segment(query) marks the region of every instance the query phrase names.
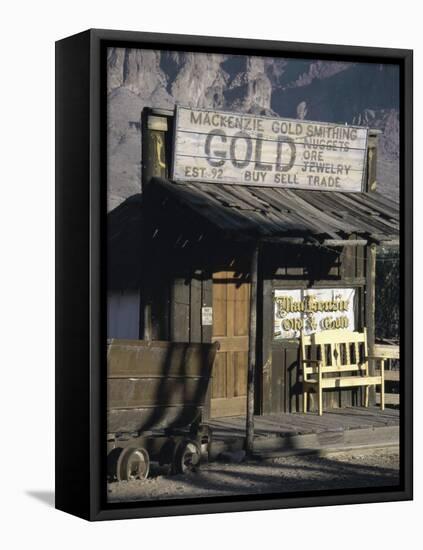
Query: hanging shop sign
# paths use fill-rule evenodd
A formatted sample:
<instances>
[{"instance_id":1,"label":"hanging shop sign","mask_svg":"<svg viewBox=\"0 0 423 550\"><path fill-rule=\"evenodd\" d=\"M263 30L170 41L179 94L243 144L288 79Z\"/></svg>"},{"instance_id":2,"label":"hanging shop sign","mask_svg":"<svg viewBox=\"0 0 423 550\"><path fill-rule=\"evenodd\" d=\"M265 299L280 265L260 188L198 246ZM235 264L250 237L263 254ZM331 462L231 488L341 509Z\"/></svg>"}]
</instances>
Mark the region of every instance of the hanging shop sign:
<instances>
[{"instance_id":1,"label":"hanging shop sign","mask_svg":"<svg viewBox=\"0 0 423 550\"><path fill-rule=\"evenodd\" d=\"M342 329L355 330L354 309L355 289L337 289L275 290L274 297L274 339L299 338L301 333L307 335L326 330Z\"/></svg>"},{"instance_id":2,"label":"hanging shop sign","mask_svg":"<svg viewBox=\"0 0 423 550\"><path fill-rule=\"evenodd\" d=\"M269 186L314 190L360 192L363 188L367 151L368 128L320 122L266 117L254 115L188 108L177 106L176 113L174 151L172 176L174 180Z\"/></svg>"}]
</instances>

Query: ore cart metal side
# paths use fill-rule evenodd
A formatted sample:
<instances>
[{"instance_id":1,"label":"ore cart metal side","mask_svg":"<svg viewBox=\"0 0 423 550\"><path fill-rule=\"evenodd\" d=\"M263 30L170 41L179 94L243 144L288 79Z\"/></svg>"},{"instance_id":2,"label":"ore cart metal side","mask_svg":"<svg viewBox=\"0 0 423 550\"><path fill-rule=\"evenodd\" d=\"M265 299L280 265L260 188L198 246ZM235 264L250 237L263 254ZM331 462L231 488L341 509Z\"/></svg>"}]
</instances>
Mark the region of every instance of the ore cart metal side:
<instances>
[{"instance_id":1,"label":"ore cart metal side","mask_svg":"<svg viewBox=\"0 0 423 550\"><path fill-rule=\"evenodd\" d=\"M211 437L210 429L202 423L202 413L214 361L219 344L202 344L116 339L110 339L108 343L108 412L107 423L108 479L126 480L141 479L148 477L151 461L168 467L169 472L184 473L199 467L201 458L207 455Z\"/></svg>"}]
</instances>

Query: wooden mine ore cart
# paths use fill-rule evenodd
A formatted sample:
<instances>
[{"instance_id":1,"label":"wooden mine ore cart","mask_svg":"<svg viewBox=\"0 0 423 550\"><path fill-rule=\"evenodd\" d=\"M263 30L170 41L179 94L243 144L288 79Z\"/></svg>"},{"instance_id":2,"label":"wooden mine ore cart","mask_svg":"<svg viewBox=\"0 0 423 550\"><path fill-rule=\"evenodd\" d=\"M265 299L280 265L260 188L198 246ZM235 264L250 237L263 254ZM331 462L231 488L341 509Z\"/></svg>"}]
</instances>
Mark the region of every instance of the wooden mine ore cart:
<instances>
[{"instance_id":1,"label":"wooden mine ore cart","mask_svg":"<svg viewBox=\"0 0 423 550\"><path fill-rule=\"evenodd\" d=\"M151 460L162 466L168 465L171 473L184 473L198 468L202 458L207 457L211 436L210 429L202 424L202 410L208 388L218 343L206 344L154 341L111 339L108 343L108 424L107 428L108 474L109 479L126 480L142 479L148 477Z\"/></svg>"}]
</instances>

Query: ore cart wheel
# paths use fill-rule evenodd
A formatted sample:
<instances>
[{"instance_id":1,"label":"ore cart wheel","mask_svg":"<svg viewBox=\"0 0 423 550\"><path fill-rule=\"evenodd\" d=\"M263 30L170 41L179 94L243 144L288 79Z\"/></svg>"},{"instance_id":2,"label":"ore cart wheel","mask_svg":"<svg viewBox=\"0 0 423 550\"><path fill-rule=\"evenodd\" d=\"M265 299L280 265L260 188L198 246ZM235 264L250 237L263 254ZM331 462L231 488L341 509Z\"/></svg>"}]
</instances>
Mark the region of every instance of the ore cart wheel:
<instances>
[{"instance_id":1,"label":"ore cart wheel","mask_svg":"<svg viewBox=\"0 0 423 550\"><path fill-rule=\"evenodd\" d=\"M123 450L118 459L117 464L117 477L118 481L129 481L146 479L149 473L150 463L148 452L142 448L136 448L128 447Z\"/></svg>"},{"instance_id":2,"label":"ore cart wheel","mask_svg":"<svg viewBox=\"0 0 423 550\"><path fill-rule=\"evenodd\" d=\"M190 472L196 471L200 467L201 452L200 447L197 442L190 440L183 440L178 444L173 460L172 469L173 473L180 473L184 474Z\"/></svg>"},{"instance_id":3,"label":"ore cart wheel","mask_svg":"<svg viewBox=\"0 0 423 550\"><path fill-rule=\"evenodd\" d=\"M123 448L113 448L109 453L107 459L107 475L109 483L117 479L117 465L119 458L123 451Z\"/></svg>"}]
</instances>

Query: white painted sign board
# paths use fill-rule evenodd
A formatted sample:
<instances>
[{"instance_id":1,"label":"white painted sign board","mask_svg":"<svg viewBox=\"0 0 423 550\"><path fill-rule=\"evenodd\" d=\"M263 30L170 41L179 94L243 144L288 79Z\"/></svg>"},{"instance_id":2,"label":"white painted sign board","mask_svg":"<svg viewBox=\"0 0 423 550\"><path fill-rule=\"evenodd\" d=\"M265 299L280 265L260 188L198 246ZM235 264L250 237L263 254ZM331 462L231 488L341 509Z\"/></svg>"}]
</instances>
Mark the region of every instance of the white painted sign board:
<instances>
[{"instance_id":1,"label":"white painted sign board","mask_svg":"<svg viewBox=\"0 0 423 550\"><path fill-rule=\"evenodd\" d=\"M347 288L334 288L332 289L309 289L275 290L274 299L274 339L280 339L299 338L302 332L307 335L326 330L333 330L337 329L355 331L354 309L355 289Z\"/></svg>"},{"instance_id":2,"label":"white painted sign board","mask_svg":"<svg viewBox=\"0 0 423 550\"><path fill-rule=\"evenodd\" d=\"M176 110L174 155L172 175L173 180L185 181L214 182L327 191L361 192L363 188L367 151L368 129L363 127L300 120L276 118L219 111L203 110L178 106Z\"/></svg>"},{"instance_id":3,"label":"white painted sign board","mask_svg":"<svg viewBox=\"0 0 423 550\"><path fill-rule=\"evenodd\" d=\"M213 324L213 308L211 307L202 307L201 311L202 315L202 325L205 326L212 326Z\"/></svg>"}]
</instances>

